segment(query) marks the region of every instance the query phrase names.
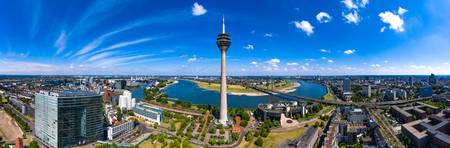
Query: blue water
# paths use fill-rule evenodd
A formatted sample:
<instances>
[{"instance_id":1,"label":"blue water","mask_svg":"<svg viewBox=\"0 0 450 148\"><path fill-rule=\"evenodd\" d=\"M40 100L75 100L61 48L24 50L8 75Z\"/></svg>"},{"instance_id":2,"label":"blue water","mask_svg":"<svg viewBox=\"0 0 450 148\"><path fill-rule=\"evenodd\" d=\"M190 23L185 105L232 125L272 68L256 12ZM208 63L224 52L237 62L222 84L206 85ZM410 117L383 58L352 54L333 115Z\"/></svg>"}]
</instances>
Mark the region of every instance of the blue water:
<instances>
[{"instance_id":1,"label":"blue water","mask_svg":"<svg viewBox=\"0 0 450 148\"><path fill-rule=\"evenodd\" d=\"M168 95L169 97L184 101L189 101L195 104L208 104L216 106L220 105L220 93L215 91L206 90L199 87L194 83L190 81L180 79L178 83L170 86L164 90L164 93ZM269 103L279 101L279 98L271 96L244 96L228 95L228 106L231 107L254 108L260 103ZM326 88L322 85L314 83L308 82L300 81L301 86L291 93L293 93L297 95L316 98L319 98L326 94ZM142 98L143 93L143 89L145 89L145 86L141 86L133 91L133 97L138 98Z\"/></svg>"}]
</instances>

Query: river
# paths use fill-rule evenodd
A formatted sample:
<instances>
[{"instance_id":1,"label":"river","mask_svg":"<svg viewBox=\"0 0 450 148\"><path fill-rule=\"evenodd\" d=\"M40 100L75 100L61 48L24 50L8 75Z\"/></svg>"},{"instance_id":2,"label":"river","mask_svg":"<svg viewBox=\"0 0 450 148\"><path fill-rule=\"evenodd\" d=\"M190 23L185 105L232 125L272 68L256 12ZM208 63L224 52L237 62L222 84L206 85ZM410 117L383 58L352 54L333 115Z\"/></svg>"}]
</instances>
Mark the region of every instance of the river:
<instances>
[{"instance_id":1,"label":"river","mask_svg":"<svg viewBox=\"0 0 450 148\"><path fill-rule=\"evenodd\" d=\"M195 104L208 104L216 106L220 105L220 93L215 91L206 90L199 87L193 82L185 80L179 80L177 84L172 85L166 88L163 92L172 98L176 98L183 101L189 101ZM246 96L228 95L228 107L251 108L256 108L257 104L262 103L267 103L279 101L279 98L271 96ZM300 85L295 91L291 93L301 96L316 98L320 99L319 98L326 94L326 87L320 84L309 82L299 81ZM143 90L145 89L145 85L141 85L141 86L134 90L133 91L133 97L138 99L142 98L143 94Z\"/></svg>"}]
</instances>

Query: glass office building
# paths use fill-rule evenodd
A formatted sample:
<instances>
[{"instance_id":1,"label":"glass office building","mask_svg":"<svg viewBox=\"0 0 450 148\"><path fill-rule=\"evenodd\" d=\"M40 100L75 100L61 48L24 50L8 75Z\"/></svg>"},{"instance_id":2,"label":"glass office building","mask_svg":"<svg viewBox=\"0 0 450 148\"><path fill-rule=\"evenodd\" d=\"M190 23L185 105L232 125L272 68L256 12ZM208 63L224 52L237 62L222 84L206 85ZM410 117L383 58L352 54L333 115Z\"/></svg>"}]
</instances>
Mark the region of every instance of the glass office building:
<instances>
[{"instance_id":1,"label":"glass office building","mask_svg":"<svg viewBox=\"0 0 450 148\"><path fill-rule=\"evenodd\" d=\"M36 137L38 138L48 146L55 147L71 147L77 145L81 145L103 139L104 131L104 122L102 102L101 96L92 92L80 91L74 90L76 91L66 91L48 92L42 91L36 94L35 103L36 107L35 116L35 127Z\"/></svg>"}]
</instances>

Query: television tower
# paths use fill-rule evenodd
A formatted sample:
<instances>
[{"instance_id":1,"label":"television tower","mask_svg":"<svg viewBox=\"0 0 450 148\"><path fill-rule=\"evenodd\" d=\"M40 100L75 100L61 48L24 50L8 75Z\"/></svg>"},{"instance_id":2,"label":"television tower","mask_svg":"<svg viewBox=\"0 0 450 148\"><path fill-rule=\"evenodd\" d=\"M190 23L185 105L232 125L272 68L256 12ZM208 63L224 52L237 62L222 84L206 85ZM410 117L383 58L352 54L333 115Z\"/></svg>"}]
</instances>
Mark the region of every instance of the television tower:
<instances>
[{"instance_id":1,"label":"television tower","mask_svg":"<svg viewBox=\"0 0 450 148\"><path fill-rule=\"evenodd\" d=\"M225 23L223 15L222 18L222 31L218 36L216 42L216 43L218 47L221 52L221 77L220 94L221 98L220 103L220 117L219 121L222 125L226 125L228 120L227 109L227 94L226 65L226 52L229 47L230 47L231 41L230 37L225 31Z\"/></svg>"}]
</instances>

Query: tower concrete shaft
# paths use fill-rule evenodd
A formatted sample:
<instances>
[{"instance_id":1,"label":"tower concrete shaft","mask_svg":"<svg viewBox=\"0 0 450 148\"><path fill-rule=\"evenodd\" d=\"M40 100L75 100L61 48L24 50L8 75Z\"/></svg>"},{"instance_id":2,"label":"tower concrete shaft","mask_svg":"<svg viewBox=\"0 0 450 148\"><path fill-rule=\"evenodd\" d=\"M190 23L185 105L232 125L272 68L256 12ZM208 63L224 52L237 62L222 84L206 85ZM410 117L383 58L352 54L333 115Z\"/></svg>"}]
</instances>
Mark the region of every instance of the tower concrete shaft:
<instances>
[{"instance_id":1,"label":"tower concrete shaft","mask_svg":"<svg viewBox=\"0 0 450 148\"><path fill-rule=\"evenodd\" d=\"M227 92L226 63L226 53L231 43L231 40L229 36L225 31L224 17L223 19L222 17L222 31L218 36L216 42L217 45L221 53L221 76L220 97L220 117L219 121L222 125L226 125L228 121L227 108Z\"/></svg>"},{"instance_id":2,"label":"tower concrete shaft","mask_svg":"<svg viewBox=\"0 0 450 148\"><path fill-rule=\"evenodd\" d=\"M221 124L226 125L227 121L228 121L227 108L227 90L226 65L226 50L221 49L221 81L220 92L221 98L220 103L221 101L220 108L220 120L219 120Z\"/></svg>"}]
</instances>

